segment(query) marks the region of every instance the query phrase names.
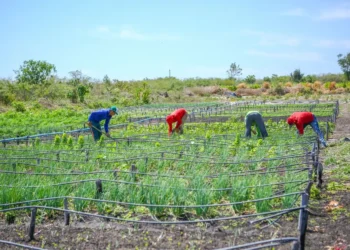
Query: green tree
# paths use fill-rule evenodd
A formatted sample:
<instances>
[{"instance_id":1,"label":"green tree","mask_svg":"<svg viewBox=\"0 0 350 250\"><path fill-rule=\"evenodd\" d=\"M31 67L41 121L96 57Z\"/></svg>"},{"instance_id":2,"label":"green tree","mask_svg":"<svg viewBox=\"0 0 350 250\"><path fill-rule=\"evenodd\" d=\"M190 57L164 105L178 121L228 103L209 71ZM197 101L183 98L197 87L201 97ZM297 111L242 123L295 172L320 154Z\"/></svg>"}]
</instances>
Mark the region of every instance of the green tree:
<instances>
[{"instance_id":1,"label":"green tree","mask_svg":"<svg viewBox=\"0 0 350 250\"><path fill-rule=\"evenodd\" d=\"M301 82L302 78L303 78L304 74L301 73L300 69L295 69L297 70L293 70L295 71L291 73L290 76L291 81L295 82L299 82L297 83Z\"/></svg>"},{"instance_id":2,"label":"green tree","mask_svg":"<svg viewBox=\"0 0 350 250\"><path fill-rule=\"evenodd\" d=\"M241 75L242 70L238 64L234 63L233 62L230 66L229 70L227 70L228 77L235 80L236 78L237 77Z\"/></svg>"},{"instance_id":3,"label":"green tree","mask_svg":"<svg viewBox=\"0 0 350 250\"><path fill-rule=\"evenodd\" d=\"M75 70L77 71L73 71L69 72L72 78L70 79L68 83L73 86L73 89L67 94L68 98L70 98L73 103L77 103L78 97L80 102L84 102L86 93L89 93L89 89L88 85L90 77L84 76L80 70Z\"/></svg>"},{"instance_id":4,"label":"green tree","mask_svg":"<svg viewBox=\"0 0 350 250\"><path fill-rule=\"evenodd\" d=\"M249 84L253 84L256 80L255 75L249 75L245 78L245 82Z\"/></svg>"},{"instance_id":5,"label":"green tree","mask_svg":"<svg viewBox=\"0 0 350 250\"><path fill-rule=\"evenodd\" d=\"M271 82L271 78L267 76L263 78L263 81L266 82Z\"/></svg>"},{"instance_id":6,"label":"green tree","mask_svg":"<svg viewBox=\"0 0 350 250\"><path fill-rule=\"evenodd\" d=\"M347 80L349 81L350 79L350 54L349 52L346 56L341 54L338 55L338 63L340 66L343 72L346 79Z\"/></svg>"},{"instance_id":7,"label":"green tree","mask_svg":"<svg viewBox=\"0 0 350 250\"><path fill-rule=\"evenodd\" d=\"M316 76L314 75L306 75L308 76L304 76L302 80L302 81L310 83L314 83L316 80Z\"/></svg>"},{"instance_id":8,"label":"green tree","mask_svg":"<svg viewBox=\"0 0 350 250\"><path fill-rule=\"evenodd\" d=\"M18 82L32 84L32 85L37 84L45 84L50 77L51 77L53 73L56 73L56 69L54 65L49 63L45 61L41 61L29 60L28 61L24 61L23 65L20 66L19 70L14 70Z\"/></svg>"}]
</instances>

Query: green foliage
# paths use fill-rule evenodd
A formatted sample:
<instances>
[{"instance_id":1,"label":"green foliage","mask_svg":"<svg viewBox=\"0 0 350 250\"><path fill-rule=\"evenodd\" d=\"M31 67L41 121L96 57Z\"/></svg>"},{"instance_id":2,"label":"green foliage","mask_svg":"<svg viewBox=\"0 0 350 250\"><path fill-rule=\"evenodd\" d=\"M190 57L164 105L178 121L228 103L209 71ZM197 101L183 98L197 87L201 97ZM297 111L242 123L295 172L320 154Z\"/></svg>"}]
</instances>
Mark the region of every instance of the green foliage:
<instances>
[{"instance_id":1,"label":"green foliage","mask_svg":"<svg viewBox=\"0 0 350 250\"><path fill-rule=\"evenodd\" d=\"M229 79L234 79L235 81L236 77L237 77L241 75L242 70L238 64L234 63L233 62L230 66L229 70L227 70L227 72Z\"/></svg>"},{"instance_id":2,"label":"green foliage","mask_svg":"<svg viewBox=\"0 0 350 250\"><path fill-rule=\"evenodd\" d=\"M89 92L88 87L82 84L79 84L77 88L77 92L79 97L80 102L84 102L84 98L87 93Z\"/></svg>"},{"instance_id":3,"label":"green foliage","mask_svg":"<svg viewBox=\"0 0 350 250\"><path fill-rule=\"evenodd\" d=\"M342 56L344 55L340 54L338 56L338 63L342 70L344 74L346 80L350 80L350 53L347 53L349 54Z\"/></svg>"},{"instance_id":4,"label":"green foliage","mask_svg":"<svg viewBox=\"0 0 350 250\"><path fill-rule=\"evenodd\" d=\"M253 84L256 80L255 75L248 75L245 79L244 81L249 84Z\"/></svg>"},{"instance_id":5,"label":"green foliage","mask_svg":"<svg viewBox=\"0 0 350 250\"><path fill-rule=\"evenodd\" d=\"M263 78L263 81L266 82L271 82L271 78L267 76Z\"/></svg>"},{"instance_id":6,"label":"green foliage","mask_svg":"<svg viewBox=\"0 0 350 250\"><path fill-rule=\"evenodd\" d=\"M54 138L54 144L55 146L59 146L61 142L61 139L59 135L56 135Z\"/></svg>"},{"instance_id":7,"label":"green foliage","mask_svg":"<svg viewBox=\"0 0 350 250\"><path fill-rule=\"evenodd\" d=\"M302 81L310 83L314 83L316 80L317 79L315 75L306 75L308 76L304 76L302 79Z\"/></svg>"},{"instance_id":8,"label":"green foliage","mask_svg":"<svg viewBox=\"0 0 350 250\"><path fill-rule=\"evenodd\" d=\"M84 136L83 135L79 135L78 140L78 145L81 149L83 147L85 142L84 141Z\"/></svg>"},{"instance_id":9,"label":"green foliage","mask_svg":"<svg viewBox=\"0 0 350 250\"><path fill-rule=\"evenodd\" d=\"M73 147L73 137L71 135L68 137L67 144L70 149L71 148Z\"/></svg>"},{"instance_id":10,"label":"green foliage","mask_svg":"<svg viewBox=\"0 0 350 250\"><path fill-rule=\"evenodd\" d=\"M63 133L62 135L62 139L61 137L62 144L67 144L68 140L68 137L66 133Z\"/></svg>"},{"instance_id":11,"label":"green foliage","mask_svg":"<svg viewBox=\"0 0 350 250\"><path fill-rule=\"evenodd\" d=\"M17 82L26 83L34 85L35 84L43 84L47 83L48 78L52 75L52 73L56 72L56 69L54 65L49 63L45 61L41 61L29 60L28 61L24 61L23 65L21 65L19 70L15 70Z\"/></svg>"},{"instance_id":12,"label":"green foliage","mask_svg":"<svg viewBox=\"0 0 350 250\"><path fill-rule=\"evenodd\" d=\"M14 224L16 216L15 213L11 212L6 212L5 215L5 220L7 224Z\"/></svg>"},{"instance_id":13,"label":"green foliage","mask_svg":"<svg viewBox=\"0 0 350 250\"><path fill-rule=\"evenodd\" d=\"M301 73L300 69L295 69L294 72L291 73L290 76L291 81L295 82L299 82L297 83L301 82L304 75L304 74Z\"/></svg>"},{"instance_id":14,"label":"green foliage","mask_svg":"<svg viewBox=\"0 0 350 250\"><path fill-rule=\"evenodd\" d=\"M19 101L17 102L13 102L12 105L14 107L17 113L18 112L24 112L26 111L25 104L23 102L19 102Z\"/></svg>"}]
</instances>

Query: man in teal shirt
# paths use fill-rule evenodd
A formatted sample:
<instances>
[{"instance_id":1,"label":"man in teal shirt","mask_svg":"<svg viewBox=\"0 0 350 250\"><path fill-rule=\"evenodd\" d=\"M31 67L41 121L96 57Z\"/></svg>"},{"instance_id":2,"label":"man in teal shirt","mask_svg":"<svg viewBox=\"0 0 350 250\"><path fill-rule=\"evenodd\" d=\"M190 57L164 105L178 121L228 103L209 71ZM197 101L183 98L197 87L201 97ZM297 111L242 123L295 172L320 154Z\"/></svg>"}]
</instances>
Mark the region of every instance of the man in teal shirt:
<instances>
[{"instance_id":1,"label":"man in teal shirt","mask_svg":"<svg viewBox=\"0 0 350 250\"><path fill-rule=\"evenodd\" d=\"M268 134L263 120L261 114L257 111L249 111L245 117L245 123L246 129L245 136L247 137L251 137L251 133L252 131L254 135L255 134L257 133L257 137L262 137L264 138L268 136ZM256 130L256 131L250 127L255 126Z\"/></svg>"}]
</instances>

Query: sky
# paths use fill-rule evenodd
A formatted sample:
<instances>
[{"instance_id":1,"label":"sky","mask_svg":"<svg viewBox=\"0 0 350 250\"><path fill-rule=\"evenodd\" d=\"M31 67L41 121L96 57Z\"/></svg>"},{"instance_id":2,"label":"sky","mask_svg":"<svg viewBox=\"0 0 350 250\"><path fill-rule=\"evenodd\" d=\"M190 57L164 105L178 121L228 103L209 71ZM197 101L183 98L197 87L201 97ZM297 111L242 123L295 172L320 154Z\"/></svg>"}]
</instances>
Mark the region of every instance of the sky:
<instances>
[{"instance_id":1,"label":"sky","mask_svg":"<svg viewBox=\"0 0 350 250\"><path fill-rule=\"evenodd\" d=\"M0 78L14 78L16 70L27 60L43 60L55 65L58 77L67 77L71 71L81 70L83 74L100 80L107 74L111 79L126 80L138 80L169 76L169 69L171 75L180 79L196 77L204 78L213 77L226 78L230 63L237 63L242 69L242 77L253 75L260 78L274 74L287 75L299 68L303 74L342 73L337 61L337 55L350 53L350 0L259 0L145 0L141 1L97 0L0 0Z\"/></svg>"}]
</instances>

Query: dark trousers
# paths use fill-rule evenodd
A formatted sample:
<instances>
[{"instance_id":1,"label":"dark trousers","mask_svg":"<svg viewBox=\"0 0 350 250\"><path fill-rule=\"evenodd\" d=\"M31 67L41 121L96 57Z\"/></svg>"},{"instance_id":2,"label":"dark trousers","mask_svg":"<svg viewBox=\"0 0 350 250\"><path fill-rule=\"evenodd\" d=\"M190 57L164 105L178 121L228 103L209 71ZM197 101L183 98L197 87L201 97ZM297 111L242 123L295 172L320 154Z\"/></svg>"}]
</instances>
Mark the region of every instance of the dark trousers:
<instances>
[{"instance_id":1,"label":"dark trousers","mask_svg":"<svg viewBox=\"0 0 350 250\"><path fill-rule=\"evenodd\" d=\"M257 134L258 137L262 136L263 138L268 137L268 134L263 120L261 114L257 113L253 113L246 116L246 129L245 136L247 137L251 137L251 126L254 125L255 125Z\"/></svg>"}]
</instances>

